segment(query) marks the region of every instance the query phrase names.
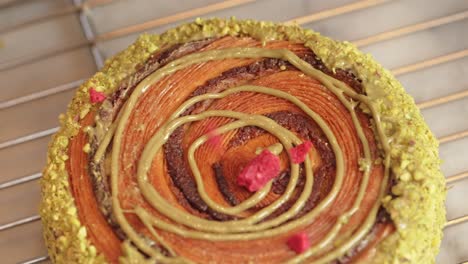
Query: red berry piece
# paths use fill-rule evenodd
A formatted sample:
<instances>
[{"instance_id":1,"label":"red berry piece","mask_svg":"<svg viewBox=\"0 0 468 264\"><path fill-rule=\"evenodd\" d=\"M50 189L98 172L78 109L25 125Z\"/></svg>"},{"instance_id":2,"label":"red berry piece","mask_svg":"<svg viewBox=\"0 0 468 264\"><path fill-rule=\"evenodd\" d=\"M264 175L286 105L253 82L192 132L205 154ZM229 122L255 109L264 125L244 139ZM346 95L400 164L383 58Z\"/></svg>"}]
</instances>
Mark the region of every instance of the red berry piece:
<instances>
[{"instance_id":1,"label":"red berry piece","mask_svg":"<svg viewBox=\"0 0 468 264\"><path fill-rule=\"evenodd\" d=\"M243 169L237 179L238 185L246 187L250 192L254 192L260 189L265 185L271 180L279 175L280 171L280 161L279 157L271 152L266 148L245 167Z\"/></svg>"},{"instance_id":2,"label":"red berry piece","mask_svg":"<svg viewBox=\"0 0 468 264\"><path fill-rule=\"evenodd\" d=\"M90 88L89 92L90 98L91 103L99 103L105 100L106 99L106 95L104 93L96 91L94 88Z\"/></svg>"},{"instance_id":3,"label":"red berry piece","mask_svg":"<svg viewBox=\"0 0 468 264\"><path fill-rule=\"evenodd\" d=\"M298 164L304 162L307 154L312 147L313 145L311 141L305 141L305 142L289 150L291 158L293 163Z\"/></svg>"},{"instance_id":4,"label":"red berry piece","mask_svg":"<svg viewBox=\"0 0 468 264\"><path fill-rule=\"evenodd\" d=\"M306 233L304 232L300 232L302 233L298 233L292 236L287 240L287 244L289 248L299 254L302 253L307 250L310 246L310 242L308 237Z\"/></svg>"}]
</instances>

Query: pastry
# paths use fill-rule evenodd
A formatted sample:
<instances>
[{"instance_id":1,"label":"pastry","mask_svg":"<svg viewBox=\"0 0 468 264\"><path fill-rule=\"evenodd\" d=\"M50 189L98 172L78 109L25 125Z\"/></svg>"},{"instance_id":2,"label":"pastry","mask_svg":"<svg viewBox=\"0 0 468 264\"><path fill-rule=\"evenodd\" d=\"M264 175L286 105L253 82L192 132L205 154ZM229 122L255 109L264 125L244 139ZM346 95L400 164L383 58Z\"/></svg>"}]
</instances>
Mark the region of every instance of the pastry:
<instances>
[{"instance_id":1,"label":"pastry","mask_svg":"<svg viewBox=\"0 0 468 264\"><path fill-rule=\"evenodd\" d=\"M50 144L42 185L41 217L50 257L56 263L122 262L121 263L431 263L437 253L445 220L445 183L439 167L438 144L413 101L390 72L346 42L337 42L301 27L248 20L199 19L159 35L143 35L131 46L106 62L105 67L79 88L66 113L60 116L61 128Z\"/></svg>"}]
</instances>

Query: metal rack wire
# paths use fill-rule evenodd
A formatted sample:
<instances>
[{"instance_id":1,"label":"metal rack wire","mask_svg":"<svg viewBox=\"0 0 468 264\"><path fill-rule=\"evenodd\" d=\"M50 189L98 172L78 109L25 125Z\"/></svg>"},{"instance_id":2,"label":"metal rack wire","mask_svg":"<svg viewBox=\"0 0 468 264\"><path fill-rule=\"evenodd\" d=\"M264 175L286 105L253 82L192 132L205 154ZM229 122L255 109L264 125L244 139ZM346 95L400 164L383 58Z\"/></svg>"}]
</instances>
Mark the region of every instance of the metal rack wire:
<instances>
[{"instance_id":1,"label":"metal rack wire","mask_svg":"<svg viewBox=\"0 0 468 264\"><path fill-rule=\"evenodd\" d=\"M0 62L0 72L9 70L67 52L85 47L89 48L97 68L102 67L104 59L97 46L100 43L119 38L186 19L209 14L215 12L255 2L255 0L228 0L159 18L130 26L120 28L97 35L88 13L95 7L112 4L113 0L72 0L72 5L65 8L12 26L0 31L0 35L37 23L50 20L58 17L74 14L78 16L85 40L70 46L46 51L42 53L5 62ZM457 22L468 18L468 9L463 11L398 28L352 41L360 48L374 44ZM284 23L307 24L387 3L392 0L359 0L348 4L289 20ZM74 81L4 101L0 101L0 111L60 93L74 89L80 85L86 79L79 79ZM395 68L391 71L397 76L415 72L439 65L468 57L468 48ZM0 151L21 144L49 136L57 131L59 127L52 127L44 130L25 135L20 135L14 138L0 142ZM419 109L426 109L454 102L468 97L468 86L459 92L454 93L425 101L417 102ZM43 175L39 171L32 174L6 181L0 183L0 191L38 179ZM31 216L0 225L0 233L22 225L40 220L38 215ZM441 145L468 137L468 129L438 138ZM468 170L447 177L447 184L451 185L468 178ZM468 211L467 215L449 220L446 224L446 228L463 223L468 224ZM22 263L37 263L47 260L48 256L40 256ZM11 0L0 7L1 8L9 7L25 0Z\"/></svg>"}]
</instances>

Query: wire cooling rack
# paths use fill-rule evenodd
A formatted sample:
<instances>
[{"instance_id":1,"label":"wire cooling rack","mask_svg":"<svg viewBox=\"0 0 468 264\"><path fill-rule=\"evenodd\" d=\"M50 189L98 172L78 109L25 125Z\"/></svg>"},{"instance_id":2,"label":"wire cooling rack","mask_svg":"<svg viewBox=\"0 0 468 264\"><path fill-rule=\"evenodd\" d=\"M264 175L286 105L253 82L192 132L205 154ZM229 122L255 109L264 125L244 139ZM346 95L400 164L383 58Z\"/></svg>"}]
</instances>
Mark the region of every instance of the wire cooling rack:
<instances>
[{"instance_id":1,"label":"wire cooling rack","mask_svg":"<svg viewBox=\"0 0 468 264\"><path fill-rule=\"evenodd\" d=\"M57 118L73 95L74 89L101 67L105 59L127 46L142 32L161 32L177 24L199 17L228 17L249 18L297 23L338 39L351 41L363 50L371 53L397 76L416 101L429 125L440 141L440 153L445 162L441 167L447 177L448 195L447 203L448 219L438 263L468 263L468 195L468 132L468 1L464 0L353 0L227 0L180 0L176 1L148 0L0 0L0 253L3 263L37 263L49 261L42 240L40 221L37 211L40 194L38 182L45 159L46 147L51 135L57 131Z\"/></svg>"}]
</instances>

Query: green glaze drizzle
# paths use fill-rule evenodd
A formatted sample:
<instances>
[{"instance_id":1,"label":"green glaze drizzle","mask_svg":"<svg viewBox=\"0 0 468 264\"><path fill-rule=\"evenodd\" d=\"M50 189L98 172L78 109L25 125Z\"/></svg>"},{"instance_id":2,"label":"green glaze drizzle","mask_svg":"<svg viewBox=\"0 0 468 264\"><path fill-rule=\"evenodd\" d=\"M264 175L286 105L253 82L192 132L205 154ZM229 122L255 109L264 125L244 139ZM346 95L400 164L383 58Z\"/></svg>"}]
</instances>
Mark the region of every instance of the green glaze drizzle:
<instances>
[{"instance_id":1,"label":"green glaze drizzle","mask_svg":"<svg viewBox=\"0 0 468 264\"><path fill-rule=\"evenodd\" d=\"M276 155L279 155L283 150L283 145L279 143L276 143L271 145L266 148L262 148L260 147L256 149L255 153L258 155L265 149L267 149L271 152Z\"/></svg>"},{"instance_id":2,"label":"green glaze drizzle","mask_svg":"<svg viewBox=\"0 0 468 264\"><path fill-rule=\"evenodd\" d=\"M332 131L324 120L297 98L285 92L265 87L247 85L228 89L220 93L209 93L191 98L181 105L150 140L145 147L138 163L137 174L138 185L144 198L159 212L177 224L170 223L154 217L141 207L136 206L133 211L147 227L160 244L166 247L173 256L169 257L165 256L158 250L150 246L144 238L133 229L126 219L118 199L119 156L123 133L127 122L137 101L151 86L162 78L188 66L212 60L219 60L233 58L274 58L286 60L307 75L319 81L337 96L350 113L364 152L363 163L372 164L369 144L354 109L357 104L347 99L345 95L366 105L369 109L375 121L377 133L386 156L385 163L385 174L379 197L362 225L331 252L315 262L322 263L338 258L358 243L369 231L375 221L380 202L385 192L390 167L389 146L380 123L380 117L372 102L367 96L356 93L345 84L317 70L290 51L285 49L239 48L207 51L185 56L170 63L144 79L135 89L123 107L119 116L107 133L95 156L95 160L100 160L108 144L113 140L113 146L111 156L111 182L113 211L118 223L129 239L138 249L150 256L151 259L164 263L190 263L190 261L175 255L173 250L160 238L153 227L185 237L214 241L224 241L247 240L275 236L307 225L324 209L332 204L340 191L345 175L343 154ZM277 137L282 147L274 146L275 152L281 152L282 148L289 149L293 146L301 143L300 139L268 117L223 110L204 111L203 113L179 117L187 108L200 101L220 99L238 92L252 92L266 94L287 100L296 105L318 124L329 141L336 158L336 174L335 181L330 192L315 208L299 219L291 220L302 209L311 193L313 185L312 166L308 157L305 161L306 181L301 195L292 207L278 217L260 223L290 198L296 186L299 175L299 165L291 163L291 177L284 194L270 205L243 219L221 222L203 219L173 207L160 195L148 181L147 173L155 156L175 129L181 125L211 117L229 117L237 120L217 129L217 133L224 133L245 126L257 126ZM188 151L188 160L195 179L200 197L213 209L219 212L234 215L241 213L260 202L270 192L271 182L249 198L237 206L227 207L217 204L207 195L194 155L197 148L209 139L205 134L193 142ZM290 263L298 263L309 257L320 253L331 245L342 227L360 207L369 181L371 166L363 166L364 170L357 197L351 209L339 217L331 230L321 242L290 260Z\"/></svg>"}]
</instances>

